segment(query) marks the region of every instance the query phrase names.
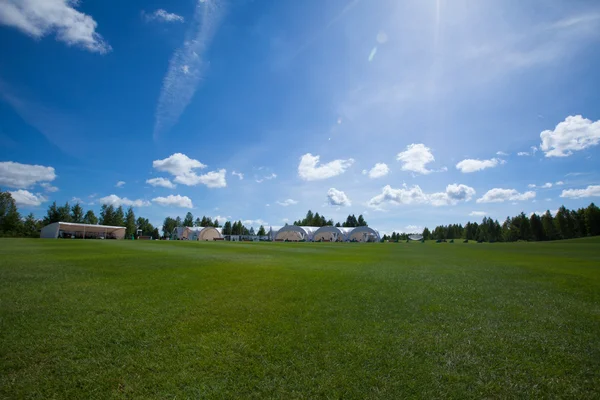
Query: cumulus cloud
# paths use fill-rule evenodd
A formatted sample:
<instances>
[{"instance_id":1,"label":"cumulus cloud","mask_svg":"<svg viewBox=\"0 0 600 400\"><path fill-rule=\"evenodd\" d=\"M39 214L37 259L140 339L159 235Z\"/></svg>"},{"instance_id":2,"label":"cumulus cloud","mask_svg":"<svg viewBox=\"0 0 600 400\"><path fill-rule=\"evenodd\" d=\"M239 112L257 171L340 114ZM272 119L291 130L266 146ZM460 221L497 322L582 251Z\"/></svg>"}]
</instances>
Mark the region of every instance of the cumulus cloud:
<instances>
[{"instance_id":1,"label":"cumulus cloud","mask_svg":"<svg viewBox=\"0 0 600 400\"><path fill-rule=\"evenodd\" d=\"M298 167L298 174L301 179L308 181L320 180L330 178L344 173L355 161L351 158L346 160L340 159L329 162L324 164L318 165L320 161L320 155L313 156L310 152L301 157L299 166Z\"/></svg>"},{"instance_id":2,"label":"cumulus cloud","mask_svg":"<svg viewBox=\"0 0 600 400\"><path fill-rule=\"evenodd\" d=\"M148 201L139 199L135 200L131 200L127 198L122 198L114 194L98 199L101 204L110 205L115 207L122 206L131 206L138 207L149 206L151 203Z\"/></svg>"},{"instance_id":3,"label":"cumulus cloud","mask_svg":"<svg viewBox=\"0 0 600 400\"><path fill-rule=\"evenodd\" d=\"M483 217L487 215L487 213L483 211L473 211L469 213L469 216L479 217Z\"/></svg>"},{"instance_id":4,"label":"cumulus cloud","mask_svg":"<svg viewBox=\"0 0 600 400\"><path fill-rule=\"evenodd\" d=\"M193 208L193 204L191 199L187 196L175 195L170 195L166 197L157 197L152 199L153 202L158 204L162 206L171 206L185 208Z\"/></svg>"},{"instance_id":5,"label":"cumulus cloud","mask_svg":"<svg viewBox=\"0 0 600 400\"><path fill-rule=\"evenodd\" d=\"M244 174L239 172L233 171L232 172L232 176L236 176L240 179L238 180L243 180L244 178Z\"/></svg>"},{"instance_id":6,"label":"cumulus cloud","mask_svg":"<svg viewBox=\"0 0 600 400\"><path fill-rule=\"evenodd\" d=\"M409 144L405 151L398 153L397 160L403 163L401 169L404 171L409 171L422 174L428 174L435 171L426 169L426 165L436 160L435 159L430 149L423 144Z\"/></svg>"},{"instance_id":7,"label":"cumulus cloud","mask_svg":"<svg viewBox=\"0 0 600 400\"><path fill-rule=\"evenodd\" d=\"M559 181L555 182L556 187L557 186L561 186L564 185L564 182L562 181Z\"/></svg>"},{"instance_id":8,"label":"cumulus cloud","mask_svg":"<svg viewBox=\"0 0 600 400\"><path fill-rule=\"evenodd\" d=\"M172 189L176 188L176 185L172 183L169 179L158 177L160 178L154 178L146 180L146 184L147 183L155 187L162 187Z\"/></svg>"},{"instance_id":9,"label":"cumulus cloud","mask_svg":"<svg viewBox=\"0 0 600 400\"><path fill-rule=\"evenodd\" d=\"M514 189L510 189L494 188L485 193L482 197L476 200L477 203L489 203L511 201L522 201L534 199L536 195L535 191L531 191L520 193Z\"/></svg>"},{"instance_id":10,"label":"cumulus cloud","mask_svg":"<svg viewBox=\"0 0 600 400\"><path fill-rule=\"evenodd\" d=\"M181 16L174 13L170 13L163 9L158 9L150 14L143 12L142 14L145 20L148 21L171 22L184 22L184 17Z\"/></svg>"},{"instance_id":11,"label":"cumulus cloud","mask_svg":"<svg viewBox=\"0 0 600 400\"><path fill-rule=\"evenodd\" d=\"M281 206L288 207L286 206L294 205L298 204L298 201L291 199L287 199L283 201L277 201L276 203Z\"/></svg>"},{"instance_id":12,"label":"cumulus cloud","mask_svg":"<svg viewBox=\"0 0 600 400\"><path fill-rule=\"evenodd\" d=\"M330 205L335 206L351 206L351 202L347 195L342 191L338 190L334 188L330 188L327 193L327 200Z\"/></svg>"},{"instance_id":13,"label":"cumulus cloud","mask_svg":"<svg viewBox=\"0 0 600 400\"><path fill-rule=\"evenodd\" d=\"M480 171L487 168L493 168L499 165L507 163L506 161L501 159L493 158L488 160L470 159L463 160L456 164L456 168L463 173L471 173L475 172Z\"/></svg>"},{"instance_id":14,"label":"cumulus cloud","mask_svg":"<svg viewBox=\"0 0 600 400\"><path fill-rule=\"evenodd\" d=\"M167 172L174 176L174 181L189 186L194 186L199 184L203 184L210 188L221 188L226 187L226 169L221 169L217 171L212 171L202 175L197 175L195 169L203 169L207 167L206 165L181 153L176 153L165 159L153 161L153 166L156 170Z\"/></svg>"},{"instance_id":15,"label":"cumulus cloud","mask_svg":"<svg viewBox=\"0 0 600 400\"><path fill-rule=\"evenodd\" d=\"M569 116L557 125L554 130L545 130L540 134L541 142L540 150L544 151L546 157L564 157L572 155L574 151L579 151L600 144L600 121L593 122L584 118L580 114L575 116Z\"/></svg>"},{"instance_id":16,"label":"cumulus cloud","mask_svg":"<svg viewBox=\"0 0 600 400\"><path fill-rule=\"evenodd\" d=\"M476 192L473 188L462 184L452 184L447 186L445 192L440 192L429 194L424 193L418 184L409 188L405 183L402 188L394 189L389 185L385 186L380 194L372 198L368 203L369 208L382 210L385 204L399 205L426 204L430 204L434 206L454 205L464 201L470 201Z\"/></svg>"},{"instance_id":17,"label":"cumulus cloud","mask_svg":"<svg viewBox=\"0 0 600 400\"><path fill-rule=\"evenodd\" d=\"M47 192L52 193L59 191L59 188L55 186L54 186L47 182L44 182L39 185Z\"/></svg>"},{"instance_id":18,"label":"cumulus cloud","mask_svg":"<svg viewBox=\"0 0 600 400\"><path fill-rule=\"evenodd\" d=\"M111 51L111 46L96 32L97 22L90 16L76 10L72 7L79 5L79 1L73 0L6 0L0 2L0 24L15 28L28 35L38 39L50 34L55 34L56 39L70 45L81 47L90 51L103 54Z\"/></svg>"},{"instance_id":19,"label":"cumulus cloud","mask_svg":"<svg viewBox=\"0 0 600 400\"><path fill-rule=\"evenodd\" d=\"M600 197L600 185L591 185L584 189L573 189L563 190L560 197L567 198L577 198L596 197Z\"/></svg>"},{"instance_id":20,"label":"cumulus cloud","mask_svg":"<svg viewBox=\"0 0 600 400\"><path fill-rule=\"evenodd\" d=\"M28 188L40 182L48 182L53 181L56 177L55 171L53 167L49 167L38 165L31 165L8 161L9 162L0 162L0 186L5 186L15 188Z\"/></svg>"},{"instance_id":21,"label":"cumulus cloud","mask_svg":"<svg viewBox=\"0 0 600 400\"><path fill-rule=\"evenodd\" d=\"M115 187L120 188L124 187L126 183L125 181L118 181L115 186Z\"/></svg>"},{"instance_id":22,"label":"cumulus cloud","mask_svg":"<svg viewBox=\"0 0 600 400\"><path fill-rule=\"evenodd\" d=\"M173 127L192 99L205 72L207 64L204 58L224 12L223 2L219 0L203 0L197 1L193 20L187 33L183 45L176 50L170 60L167 73L163 80L163 84L159 98L155 117L154 136L155 140L161 134Z\"/></svg>"},{"instance_id":23,"label":"cumulus cloud","mask_svg":"<svg viewBox=\"0 0 600 400\"><path fill-rule=\"evenodd\" d=\"M389 167L384 163L376 163L374 167L370 170L363 170L362 173L369 176L369 178L374 179L386 176L389 172Z\"/></svg>"},{"instance_id":24,"label":"cumulus cloud","mask_svg":"<svg viewBox=\"0 0 600 400\"><path fill-rule=\"evenodd\" d=\"M47 201L47 198L40 194L34 194L26 190L19 189L19 190L9 192L14 200L17 206L28 207L34 207L38 206Z\"/></svg>"},{"instance_id":25,"label":"cumulus cloud","mask_svg":"<svg viewBox=\"0 0 600 400\"><path fill-rule=\"evenodd\" d=\"M554 185L552 183L548 182L541 186L541 188L550 188Z\"/></svg>"}]
</instances>

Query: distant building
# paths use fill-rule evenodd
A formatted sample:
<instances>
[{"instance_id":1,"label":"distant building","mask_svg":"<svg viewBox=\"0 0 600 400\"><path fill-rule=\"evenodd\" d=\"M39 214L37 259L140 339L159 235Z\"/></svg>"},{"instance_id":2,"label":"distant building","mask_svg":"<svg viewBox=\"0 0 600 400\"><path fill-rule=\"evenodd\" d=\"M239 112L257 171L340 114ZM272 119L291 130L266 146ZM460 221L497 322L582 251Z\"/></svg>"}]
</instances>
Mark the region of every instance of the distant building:
<instances>
[{"instance_id":1,"label":"distant building","mask_svg":"<svg viewBox=\"0 0 600 400\"><path fill-rule=\"evenodd\" d=\"M62 222L56 222L51 224L50 224L41 229L40 238L53 238L51 239L62 238L89 239L123 239L125 236L126 228L119 226L94 225L78 223Z\"/></svg>"}]
</instances>

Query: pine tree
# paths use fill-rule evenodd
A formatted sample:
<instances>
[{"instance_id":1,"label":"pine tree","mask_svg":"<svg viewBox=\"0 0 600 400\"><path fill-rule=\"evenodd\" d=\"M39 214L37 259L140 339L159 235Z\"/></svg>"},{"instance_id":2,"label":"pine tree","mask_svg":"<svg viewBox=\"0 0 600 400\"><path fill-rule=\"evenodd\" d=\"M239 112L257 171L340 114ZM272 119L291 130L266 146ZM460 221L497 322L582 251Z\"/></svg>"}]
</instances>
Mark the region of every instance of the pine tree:
<instances>
[{"instance_id":1,"label":"pine tree","mask_svg":"<svg viewBox=\"0 0 600 400\"><path fill-rule=\"evenodd\" d=\"M201 221L199 217L197 217L194 223L194 226L197 227L201 227L202 225L201 226Z\"/></svg>"},{"instance_id":2,"label":"pine tree","mask_svg":"<svg viewBox=\"0 0 600 400\"><path fill-rule=\"evenodd\" d=\"M81 207L79 203L77 203L71 207L71 222L77 223L81 223L83 222L84 214L83 208Z\"/></svg>"},{"instance_id":3,"label":"pine tree","mask_svg":"<svg viewBox=\"0 0 600 400\"><path fill-rule=\"evenodd\" d=\"M11 194L8 192L0 192L0 235L7 236L16 236L20 235L23 229L21 218L16 203Z\"/></svg>"},{"instance_id":4,"label":"pine tree","mask_svg":"<svg viewBox=\"0 0 600 400\"><path fill-rule=\"evenodd\" d=\"M263 225L262 224L259 228L258 232L257 233L258 236L266 236L267 234Z\"/></svg>"},{"instance_id":5,"label":"pine tree","mask_svg":"<svg viewBox=\"0 0 600 400\"><path fill-rule=\"evenodd\" d=\"M193 227L194 223L194 221L193 216L191 212L188 212L185 217L183 221L183 226L186 227Z\"/></svg>"},{"instance_id":6,"label":"pine tree","mask_svg":"<svg viewBox=\"0 0 600 400\"><path fill-rule=\"evenodd\" d=\"M114 220L115 226L124 226L125 224L125 215L122 206L119 206L116 210L114 216Z\"/></svg>"},{"instance_id":7,"label":"pine tree","mask_svg":"<svg viewBox=\"0 0 600 400\"><path fill-rule=\"evenodd\" d=\"M585 210L585 216L586 228L589 236L595 236L600 235L600 209L592 202Z\"/></svg>"},{"instance_id":8,"label":"pine tree","mask_svg":"<svg viewBox=\"0 0 600 400\"><path fill-rule=\"evenodd\" d=\"M44 219L44 225L46 225L57 222L60 222L60 216L59 218L58 208L55 201L48 207L46 218L45 216Z\"/></svg>"},{"instance_id":9,"label":"pine tree","mask_svg":"<svg viewBox=\"0 0 600 400\"><path fill-rule=\"evenodd\" d=\"M72 222L71 217L71 208L68 202L66 202L65 205L57 208L59 222Z\"/></svg>"},{"instance_id":10,"label":"pine tree","mask_svg":"<svg viewBox=\"0 0 600 400\"><path fill-rule=\"evenodd\" d=\"M101 207L100 218L100 224L103 225L116 226L115 223L115 210L113 205L104 205Z\"/></svg>"},{"instance_id":11,"label":"pine tree","mask_svg":"<svg viewBox=\"0 0 600 400\"><path fill-rule=\"evenodd\" d=\"M28 214L23 223L23 235L27 237L39 237L39 233L38 231L39 227L38 222L35 217L33 213L29 213L31 214Z\"/></svg>"},{"instance_id":12,"label":"pine tree","mask_svg":"<svg viewBox=\"0 0 600 400\"><path fill-rule=\"evenodd\" d=\"M127 239L131 238L132 236L135 237L137 232L136 220L134 212L132 207L130 206L128 209L125 220L126 234L125 234Z\"/></svg>"},{"instance_id":13,"label":"pine tree","mask_svg":"<svg viewBox=\"0 0 600 400\"><path fill-rule=\"evenodd\" d=\"M98 224L98 219L95 215L93 211L94 210L88 210L84 217L83 218L83 223L88 224L94 225Z\"/></svg>"}]
</instances>

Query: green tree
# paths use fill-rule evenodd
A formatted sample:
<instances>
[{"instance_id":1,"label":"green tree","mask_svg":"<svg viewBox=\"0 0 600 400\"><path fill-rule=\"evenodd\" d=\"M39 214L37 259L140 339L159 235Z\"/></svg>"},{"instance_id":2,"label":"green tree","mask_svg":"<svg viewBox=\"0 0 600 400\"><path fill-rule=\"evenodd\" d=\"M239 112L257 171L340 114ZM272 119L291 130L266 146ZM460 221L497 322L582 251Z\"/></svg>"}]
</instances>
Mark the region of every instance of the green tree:
<instances>
[{"instance_id":1,"label":"green tree","mask_svg":"<svg viewBox=\"0 0 600 400\"><path fill-rule=\"evenodd\" d=\"M162 229L163 233L163 237L169 237L173 232L176 227L181 226L177 224L177 220L174 219L170 217L166 217L163 223Z\"/></svg>"},{"instance_id":2,"label":"green tree","mask_svg":"<svg viewBox=\"0 0 600 400\"><path fill-rule=\"evenodd\" d=\"M191 212L188 212L185 217L183 221L183 226L188 227L193 227L194 223L194 221L193 216Z\"/></svg>"},{"instance_id":3,"label":"green tree","mask_svg":"<svg viewBox=\"0 0 600 400\"><path fill-rule=\"evenodd\" d=\"M338 221L335 225L335 227L342 227L342 226Z\"/></svg>"},{"instance_id":4,"label":"green tree","mask_svg":"<svg viewBox=\"0 0 600 400\"><path fill-rule=\"evenodd\" d=\"M223 230L222 231L223 235L231 235L232 233L232 225L230 221L226 221L223 226Z\"/></svg>"},{"instance_id":5,"label":"green tree","mask_svg":"<svg viewBox=\"0 0 600 400\"><path fill-rule=\"evenodd\" d=\"M541 217L534 213L531 215L529 220L532 234L533 241L542 241L547 240L544 229Z\"/></svg>"},{"instance_id":6,"label":"green tree","mask_svg":"<svg viewBox=\"0 0 600 400\"><path fill-rule=\"evenodd\" d=\"M124 226L125 224L125 214L123 209L120 205L116 210L114 216L114 226Z\"/></svg>"},{"instance_id":7,"label":"green tree","mask_svg":"<svg viewBox=\"0 0 600 400\"><path fill-rule=\"evenodd\" d=\"M249 235L251 236L255 236L255 232L253 227L251 227L249 231Z\"/></svg>"},{"instance_id":8,"label":"green tree","mask_svg":"<svg viewBox=\"0 0 600 400\"><path fill-rule=\"evenodd\" d=\"M71 209L71 214L70 219L71 217L71 222L78 223L83 223L84 215L84 211L82 207L81 207L79 203L74 204Z\"/></svg>"},{"instance_id":9,"label":"green tree","mask_svg":"<svg viewBox=\"0 0 600 400\"><path fill-rule=\"evenodd\" d=\"M83 223L88 224L94 225L98 224L98 219L95 215L93 211L94 210L88 210L83 218Z\"/></svg>"},{"instance_id":10,"label":"green tree","mask_svg":"<svg viewBox=\"0 0 600 400\"><path fill-rule=\"evenodd\" d=\"M587 231L589 236L595 236L600 235L600 209L592 202L585 210L585 220Z\"/></svg>"},{"instance_id":11,"label":"green tree","mask_svg":"<svg viewBox=\"0 0 600 400\"><path fill-rule=\"evenodd\" d=\"M55 201L48 207L46 218L45 216L44 219L44 225L46 225L57 222L61 222L58 210L58 208Z\"/></svg>"},{"instance_id":12,"label":"green tree","mask_svg":"<svg viewBox=\"0 0 600 400\"><path fill-rule=\"evenodd\" d=\"M260 225L259 229L257 233L258 236L266 236L267 234L263 225Z\"/></svg>"},{"instance_id":13,"label":"green tree","mask_svg":"<svg viewBox=\"0 0 600 400\"><path fill-rule=\"evenodd\" d=\"M546 238L546 240L555 240L557 239L556 230L554 223L554 219L551 214L549 209L548 209L544 215L542 215L542 227L544 230L544 235Z\"/></svg>"},{"instance_id":14,"label":"green tree","mask_svg":"<svg viewBox=\"0 0 600 400\"><path fill-rule=\"evenodd\" d=\"M23 223L23 230L22 232L23 236L30 237L39 237L39 231L40 227L33 213L29 213L31 214L28 214Z\"/></svg>"},{"instance_id":15,"label":"green tree","mask_svg":"<svg viewBox=\"0 0 600 400\"><path fill-rule=\"evenodd\" d=\"M0 192L0 233L4 236L19 236L22 230L22 225L21 218L14 200L9 192Z\"/></svg>"},{"instance_id":16,"label":"green tree","mask_svg":"<svg viewBox=\"0 0 600 400\"><path fill-rule=\"evenodd\" d=\"M357 222L357 226L368 226L366 221L365 220L362 215L359 215Z\"/></svg>"},{"instance_id":17,"label":"green tree","mask_svg":"<svg viewBox=\"0 0 600 400\"><path fill-rule=\"evenodd\" d=\"M115 221L115 210L113 205L108 205L104 204L101 208L100 217L100 225L116 226Z\"/></svg>"},{"instance_id":18,"label":"green tree","mask_svg":"<svg viewBox=\"0 0 600 400\"><path fill-rule=\"evenodd\" d=\"M215 219L212 226L216 228L217 228L221 227L219 223L218 219Z\"/></svg>"},{"instance_id":19,"label":"green tree","mask_svg":"<svg viewBox=\"0 0 600 400\"><path fill-rule=\"evenodd\" d=\"M151 235L154 240L158 240L160 237L159 231L158 228L154 228L154 230L153 230Z\"/></svg>"},{"instance_id":20,"label":"green tree","mask_svg":"<svg viewBox=\"0 0 600 400\"><path fill-rule=\"evenodd\" d=\"M425 227L422 234L424 240L430 240L431 236L431 234L430 230L426 227Z\"/></svg>"},{"instance_id":21,"label":"green tree","mask_svg":"<svg viewBox=\"0 0 600 400\"><path fill-rule=\"evenodd\" d=\"M67 202L62 206L57 208L58 214L59 222L72 222L71 215L71 208L68 202Z\"/></svg>"},{"instance_id":22,"label":"green tree","mask_svg":"<svg viewBox=\"0 0 600 400\"><path fill-rule=\"evenodd\" d=\"M201 221L199 217L198 216L195 220L194 225L196 227L201 227L202 225L201 226Z\"/></svg>"},{"instance_id":23,"label":"green tree","mask_svg":"<svg viewBox=\"0 0 600 400\"><path fill-rule=\"evenodd\" d=\"M130 206L126 214L125 221L126 232L125 234L127 239L131 238L132 236L135 237L137 232L137 228L135 215L132 207Z\"/></svg>"}]
</instances>

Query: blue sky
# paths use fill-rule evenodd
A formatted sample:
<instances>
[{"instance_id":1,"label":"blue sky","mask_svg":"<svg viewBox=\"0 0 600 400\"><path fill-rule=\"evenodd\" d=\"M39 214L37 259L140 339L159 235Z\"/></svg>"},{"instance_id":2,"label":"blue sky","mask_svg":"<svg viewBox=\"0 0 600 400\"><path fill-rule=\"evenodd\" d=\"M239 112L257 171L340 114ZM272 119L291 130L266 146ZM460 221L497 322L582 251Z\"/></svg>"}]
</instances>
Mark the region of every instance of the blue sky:
<instances>
[{"instance_id":1,"label":"blue sky","mask_svg":"<svg viewBox=\"0 0 600 400\"><path fill-rule=\"evenodd\" d=\"M302 217L309 208L339 221L350 213L364 215L370 225L383 232L420 230L424 226L480 220L484 214L500 220L519 213L585 206L600 197L600 90L600 5L597 1L505 1L501 2L364 0L292 1L228 0L136 1L0 0L0 99L0 188L12 191L22 212L43 216L50 202L80 201L97 212L102 203L134 205L136 212L160 226L165 216L203 215L278 226Z\"/></svg>"}]
</instances>

